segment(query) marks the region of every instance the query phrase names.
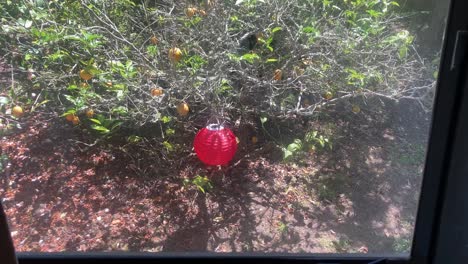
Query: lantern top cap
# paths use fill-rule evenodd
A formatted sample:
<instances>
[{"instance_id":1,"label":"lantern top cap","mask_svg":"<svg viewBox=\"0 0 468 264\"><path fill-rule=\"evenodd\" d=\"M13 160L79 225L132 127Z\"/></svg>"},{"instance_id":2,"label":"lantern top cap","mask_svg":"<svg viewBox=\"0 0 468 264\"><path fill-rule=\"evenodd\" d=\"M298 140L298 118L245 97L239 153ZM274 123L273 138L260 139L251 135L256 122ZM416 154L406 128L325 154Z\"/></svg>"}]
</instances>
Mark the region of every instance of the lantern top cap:
<instances>
[{"instance_id":1,"label":"lantern top cap","mask_svg":"<svg viewBox=\"0 0 468 264\"><path fill-rule=\"evenodd\" d=\"M209 124L205 127L209 130L212 131L219 131L224 129L224 126L220 124Z\"/></svg>"}]
</instances>

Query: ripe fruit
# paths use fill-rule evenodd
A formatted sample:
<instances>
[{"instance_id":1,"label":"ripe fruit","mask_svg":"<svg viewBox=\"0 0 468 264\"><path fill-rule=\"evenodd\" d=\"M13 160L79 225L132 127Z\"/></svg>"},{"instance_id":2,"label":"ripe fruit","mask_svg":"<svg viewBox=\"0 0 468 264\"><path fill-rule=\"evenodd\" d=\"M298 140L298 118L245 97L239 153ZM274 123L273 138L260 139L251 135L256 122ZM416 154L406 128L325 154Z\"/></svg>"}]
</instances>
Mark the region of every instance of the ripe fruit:
<instances>
[{"instance_id":1,"label":"ripe fruit","mask_svg":"<svg viewBox=\"0 0 468 264\"><path fill-rule=\"evenodd\" d=\"M189 113L190 109L187 103L180 103L177 107L177 111L180 116L185 116Z\"/></svg>"},{"instance_id":2,"label":"ripe fruit","mask_svg":"<svg viewBox=\"0 0 468 264\"><path fill-rule=\"evenodd\" d=\"M80 87L84 89L86 89L90 86L88 85L90 84L84 82L80 83Z\"/></svg>"},{"instance_id":3,"label":"ripe fruit","mask_svg":"<svg viewBox=\"0 0 468 264\"><path fill-rule=\"evenodd\" d=\"M359 106L357 105L353 105L352 108L352 112L355 113L359 113L361 110Z\"/></svg>"},{"instance_id":4,"label":"ripe fruit","mask_svg":"<svg viewBox=\"0 0 468 264\"><path fill-rule=\"evenodd\" d=\"M196 8L190 7L191 8L187 8L185 14L186 12L187 17L191 18L192 17L196 14L198 10Z\"/></svg>"},{"instance_id":5,"label":"ripe fruit","mask_svg":"<svg viewBox=\"0 0 468 264\"><path fill-rule=\"evenodd\" d=\"M66 116L65 114L65 119L70 122L72 122L75 116L74 114L67 114Z\"/></svg>"},{"instance_id":6,"label":"ripe fruit","mask_svg":"<svg viewBox=\"0 0 468 264\"><path fill-rule=\"evenodd\" d=\"M277 68L274 72L274 80L278 81L282 79L282 70L278 69Z\"/></svg>"},{"instance_id":7,"label":"ripe fruit","mask_svg":"<svg viewBox=\"0 0 468 264\"><path fill-rule=\"evenodd\" d=\"M12 115L17 118L22 117L24 113L22 107L18 106L14 106L12 109Z\"/></svg>"},{"instance_id":8,"label":"ripe fruit","mask_svg":"<svg viewBox=\"0 0 468 264\"><path fill-rule=\"evenodd\" d=\"M254 144L258 143L258 138L255 136L254 135L251 139L252 143Z\"/></svg>"},{"instance_id":9,"label":"ripe fruit","mask_svg":"<svg viewBox=\"0 0 468 264\"><path fill-rule=\"evenodd\" d=\"M159 88L155 88L151 89L151 95L154 96L159 96L163 95L163 90Z\"/></svg>"},{"instance_id":10,"label":"ripe fruit","mask_svg":"<svg viewBox=\"0 0 468 264\"><path fill-rule=\"evenodd\" d=\"M80 70L79 74L80 78L86 81L90 80L93 76L92 74L85 70Z\"/></svg>"},{"instance_id":11,"label":"ripe fruit","mask_svg":"<svg viewBox=\"0 0 468 264\"><path fill-rule=\"evenodd\" d=\"M329 91L328 91L324 94L324 98L327 100L331 100L333 97L333 93Z\"/></svg>"},{"instance_id":12,"label":"ripe fruit","mask_svg":"<svg viewBox=\"0 0 468 264\"><path fill-rule=\"evenodd\" d=\"M159 41L157 37L155 36L153 36L150 38L150 42L155 45L158 44Z\"/></svg>"},{"instance_id":13,"label":"ripe fruit","mask_svg":"<svg viewBox=\"0 0 468 264\"><path fill-rule=\"evenodd\" d=\"M79 117L77 116L73 116L72 122L75 126L76 125L80 123Z\"/></svg>"},{"instance_id":14,"label":"ripe fruit","mask_svg":"<svg viewBox=\"0 0 468 264\"><path fill-rule=\"evenodd\" d=\"M88 118L92 118L94 115L94 110L93 109L89 109L86 111L86 115Z\"/></svg>"},{"instance_id":15,"label":"ripe fruit","mask_svg":"<svg viewBox=\"0 0 468 264\"><path fill-rule=\"evenodd\" d=\"M178 48L171 48L169 51L169 59L173 62L177 62L175 63L179 62L182 56L182 51Z\"/></svg>"},{"instance_id":16,"label":"ripe fruit","mask_svg":"<svg viewBox=\"0 0 468 264\"><path fill-rule=\"evenodd\" d=\"M113 83L111 82L107 82L104 84L108 87L112 87L113 85Z\"/></svg>"}]
</instances>

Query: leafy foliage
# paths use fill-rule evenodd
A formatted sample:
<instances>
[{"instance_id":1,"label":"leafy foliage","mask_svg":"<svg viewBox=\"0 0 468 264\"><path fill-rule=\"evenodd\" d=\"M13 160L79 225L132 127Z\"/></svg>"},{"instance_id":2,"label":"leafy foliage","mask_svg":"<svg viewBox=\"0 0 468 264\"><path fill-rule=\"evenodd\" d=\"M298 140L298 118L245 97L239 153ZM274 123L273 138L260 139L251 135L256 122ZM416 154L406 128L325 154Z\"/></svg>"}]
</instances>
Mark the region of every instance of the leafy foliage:
<instances>
[{"instance_id":1,"label":"leafy foliage","mask_svg":"<svg viewBox=\"0 0 468 264\"><path fill-rule=\"evenodd\" d=\"M125 138L133 136L155 140L162 150L172 152L176 150L189 151L185 146L179 148L172 137L177 134L184 138L214 115L234 124L238 119L244 122L266 118L287 118L291 116L311 116L325 110L328 104L373 96L385 97L394 100L402 98L415 100L428 107L434 69L418 58L413 43L415 38L405 27L405 22L396 12L398 3L388 0L363 0L331 1L327 0L275 1L199 1L194 5L192 1L132 1L128 0L106 1L89 0L77 1L55 1L7 1L0 4L2 24L0 31L0 49L8 62L25 74L17 77L8 97L9 101L3 111L19 102L29 110L42 109L62 116L73 115L72 123L98 137L121 136ZM303 141L298 140L283 149L286 158L306 146L328 146L326 139L310 135ZM182 101L190 105L190 114L178 116L176 108ZM150 92L155 88L162 90L158 96ZM145 139L132 142L132 144L149 143ZM181 51L175 56L169 51L175 48ZM162 131L148 137L148 131ZM90 109L98 116L86 115ZM281 68L281 79L275 72ZM334 98L323 98L328 92Z\"/></svg>"}]
</instances>

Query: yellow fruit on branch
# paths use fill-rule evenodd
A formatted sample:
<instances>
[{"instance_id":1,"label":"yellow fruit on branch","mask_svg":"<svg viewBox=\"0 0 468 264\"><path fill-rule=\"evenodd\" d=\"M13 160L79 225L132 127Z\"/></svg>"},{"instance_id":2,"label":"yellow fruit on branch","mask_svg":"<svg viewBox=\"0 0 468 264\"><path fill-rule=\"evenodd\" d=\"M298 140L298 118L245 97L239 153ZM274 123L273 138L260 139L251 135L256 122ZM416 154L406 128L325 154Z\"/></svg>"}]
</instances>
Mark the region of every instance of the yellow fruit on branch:
<instances>
[{"instance_id":1,"label":"yellow fruit on branch","mask_svg":"<svg viewBox=\"0 0 468 264\"><path fill-rule=\"evenodd\" d=\"M106 82L105 85L108 87L112 87L113 85L113 83L109 81L110 82Z\"/></svg>"},{"instance_id":2,"label":"yellow fruit on branch","mask_svg":"<svg viewBox=\"0 0 468 264\"><path fill-rule=\"evenodd\" d=\"M158 88L154 88L152 89L151 90L151 94L153 97L158 96L164 95L163 94L163 89Z\"/></svg>"},{"instance_id":3,"label":"yellow fruit on branch","mask_svg":"<svg viewBox=\"0 0 468 264\"><path fill-rule=\"evenodd\" d=\"M277 81L281 80L283 76L282 76L283 74L281 69L276 69L274 72L274 77L273 79Z\"/></svg>"},{"instance_id":4,"label":"yellow fruit on branch","mask_svg":"<svg viewBox=\"0 0 468 264\"><path fill-rule=\"evenodd\" d=\"M180 116L184 116L188 115L188 114L190 110L189 105L186 103L180 103L177 107L177 111Z\"/></svg>"},{"instance_id":5,"label":"yellow fruit on branch","mask_svg":"<svg viewBox=\"0 0 468 264\"><path fill-rule=\"evenodd\" d=\"M73 116L72 122L75 126L76 125L80 123L80 120L78 116Z\"/></svg>"},{"instance_id":6,"label":"yellow fruit on branch","mask_svg":"<svg viewBox=\"0 0 468 264\"><path fill-rule=\"evenodd\" d=\"M22 107L18 106L15 106L13 107L11 112L14 117L18 118L23 116L24 114Z\"/></svg>"},{"instance_id":7,"label":"yellow fruit on branch","mask_svg":"<svg viewBox=\"0 0 468 264\"><path fill-rule=\"evenodd\" d=\"M94 115L94 110L93 109L89 109L86 111L86 115L88 118L92 118Z\"/></svg>"},{"instance_id":8,"label":"yellow fruit on branch","mask_svg":"<svg viewBox=\"0 0 468 264\"><path fill-rule=\"evenodd\" d=\"M252 143L254 144L258 143L258 138L255 136L254 135L251 139Z\"/></svg>"},{"instance_id":9,"label":"yellow fruit on branch","mask_svg":"<svg viewBox=\"0 0 468 264\"><path fill-rule=\"evenodd\" d=\"M85 70L80 70L79 74L80 78L86 81L90 80L92 77L93 79L93 75L87 71Z\"/></svg>"},{"instance_id":10,"label":"yellow fruit on branch","mask_svg":"<svg viewBox=\"0 0 468 264\"><path fill-rule=\"evenodd\" d=\"M358 113L361 111L360 107L357 105L353 105L352 108L352 112L357 114Z\"/></svg>"},{"instance_id":11,"label":"yellow fruit on branch","mask_svg":"<svg viewBox=\"0 0 468 264\"><path fill-rule=\"evenodd\" d=\"M333 97L333 93L329 91L328 91L324 94L324 98L327 100L331 100Z\"/></svg>"},{"instance_id":12,"label":"yellow fruit on branch","mask_svg":"<svg viewBox=\"0 0 468 264\"><path fill-rule=\"evenodd\" d=\"M179 62L182 57L182 51L178 48L174 47L176 48L171 48L169 51L169 59L173 62Z\"/></svg>"},{"instance_id":13,"label":"yellow fruit on branch","mask_svg":"<svg viewBox=\"0 0 468 264\"><path fill-rule=\"evenodd\" d=\"M150 42L155 45L157 45L159 41L157 37L156 36L152 36L150 39Z\"/></svg>"},{"instance_id":14,"label":"yellow fruit on branch","mask_svg":"<svg viewBox=\"0 0 468 264\"><path fill-rule=\"evenodd\" d=\"M84 89L86 89L90 86L88 85L90 84L84 82L80 83L80 87Z\"/></svg>"},{"instance_id":15,"label":"yellow fruit on branch","mask_svg":"<svg viewBox=\"0 0 468 264\"><path fill-rule=\"evenodd\" d=\"M192 7L188 8L187 8L185 12L187 16L187 17L191 18L192 17L196 14L198 10L196 8Z\"/></svg>"}]
</instances>

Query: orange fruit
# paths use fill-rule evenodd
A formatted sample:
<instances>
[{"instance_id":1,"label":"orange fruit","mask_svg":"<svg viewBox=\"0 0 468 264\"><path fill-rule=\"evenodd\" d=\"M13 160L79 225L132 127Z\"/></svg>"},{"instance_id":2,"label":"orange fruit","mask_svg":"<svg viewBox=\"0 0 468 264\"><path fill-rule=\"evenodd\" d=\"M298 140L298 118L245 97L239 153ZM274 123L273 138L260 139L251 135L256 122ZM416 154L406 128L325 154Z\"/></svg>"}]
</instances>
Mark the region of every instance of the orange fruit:
<instances>
[{"instance_id":1,"label":"orange fruit","mask_svg":"<svg viewBox=\"0 0 468 264\"><path fill-rule=\"evenodd\" d=\"M85 70L80 70L79 74L80 78L86 81L90 80L93 76L92 74Z\"/></svg>"},{"instance_id":2,"label":"orange fruit","mask_svg":"<svg viewBox=\"0 0 468 264\"><path fill-rule=\"evenodd\" d=\"M180 103L177 107L177 111L180 116L184 116L188 115L188 114L190 110L190 109L187 103Z\"/></svg>"},{"instance_id":3,"label":"orange fruit","mask_svg":"<svg viewBox=\"0 0 468 264\"><path fill-rule=\"evenodd\" d=\"M333 93L329 91L328 91L322 96L327 100L331 100L333 97Z\"/></svg>"},{"instance_id":4,"label":"orange fruit","mask_svg":"<svg viewBox=\"0 0 468 264\"><path fill-rule=\"evenodd\" d=\"M174 47L176 48L171 48L169 51L169 59L173 62L179 62L182 56L182 51L178 48Z\"/></svg>"},{"instance_id":5,"label":"orange fruit","mask_svg":"<svg viewBox=\"0 0 468 264\"><path fill-rule=\"evenodd\" d=\"M15 106L13 107L11 112L14 117L18 118L23 116L24 114L22 107L18 106Z\"/></svg>"},{"instance_id":6,"label":"orange fruit","mask_svg":"<svg viewBox=\"0 0 468 264\"><path fill-rule=\"evenodd\" d=\"M88 118L92 118L94 115L94 110L93 109L89 109L86 111L86 115Z\"/></svg>"},{"instance_id":7,"label":"orange fruit","mask_svg":"<svg viewBox=\"0 0 468 264\"><path fill-rule=\"evenodd\" d=\"M86 89L90 86L88 85L90 84L84 82L80 83L80 87L84 89Z\"/></svg>"},{"instance_id":8,"label":"orange fruit","mask_svg":"<svg viewBox=\"0 0 468 264\"><path fill-rule=\"evenodd\" d=\"M278 81L282 79L282 70L280 69L276 69L274 72L274 80Z\"/></svg>"},{"instance_id":9,"label":"orange fruit","mask_svg":"<svg viewBox=\"0 0 468 264\"><path fill-rule=\"evenodd\" d=\"M251 139L252 143L254 144L258 143L258 138L255 136L254 135Z\"/></svg>"},{"instance_id":10,"label":"orange fruit","mask_svg":"<svg viewBox=\"0 0 468 264\"><path fill-rule=\"evenodd\" d=\"M185 12L187 16L187 17L191 18L192 17L196 14L198 10L196 8L192 7L188 8L187 8Z\"/></svg>"},{"instance_id":11,"label":"orange fruit","mask_svg":"<svg viewBox=\"0 0 468 264\"><path fill-rule=\"evenodd\" d=\"M80 123L80 120L78 116L73 116L72 122L75 126L76 125Z\"/></svg>"},{"instance_id":12,"label":"orange fruit","mask_svg":"<svg viewBox=\"0 0 468 264\"><path fill-rule=\"evenodd\" d=\"M151 89L151 95L154 96L159 96L163 95L163 90L159 88L155 88Z\"/></svg>"},{"instance_id":13,"label":"orange fruit","mask_svg":"<svg viewBox=\"0 0 468 264\"><path fill-rule=\"evenodd\" d=\"M150 42L155 45L158 44L159 41L157 37L155 36L153 36L150 38Z\"/></svg>"},{"instance_id":14,"label":"orange fruit","mask_svg":"<svg viewBox=\"0 0 468 264\"><path fill-rule=\"evenodd\" d=\"M74 114L67 114L66 116L65 114L65 119L70 122L72 122L75 116Z\"/></svg>"}]
</instances>

